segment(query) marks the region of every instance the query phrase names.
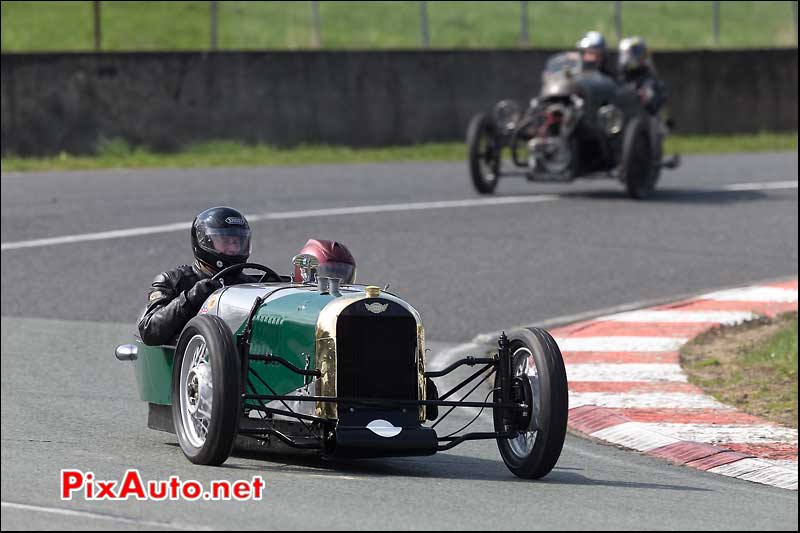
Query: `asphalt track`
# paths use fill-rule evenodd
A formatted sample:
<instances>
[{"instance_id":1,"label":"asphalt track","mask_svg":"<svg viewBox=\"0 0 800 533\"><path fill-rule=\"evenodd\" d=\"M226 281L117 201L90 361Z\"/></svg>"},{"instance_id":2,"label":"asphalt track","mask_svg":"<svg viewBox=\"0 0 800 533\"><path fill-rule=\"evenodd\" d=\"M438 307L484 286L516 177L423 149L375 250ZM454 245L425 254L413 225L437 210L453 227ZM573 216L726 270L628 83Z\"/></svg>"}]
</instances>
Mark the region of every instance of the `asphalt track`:
<instances>
[{"instance_id":1,"label":"asphalt track","mask_svg":"<svg viewBox=\"0 0 800 533\"><path fill-rule=\"evenodd\" d=\"M292 256L309 236L338 239L348 244L359 261L359 280L384 284L416 306L424 318L436 366L447 349L485 332L623 304L797 274L798 154L687 157L681 170L663 175L659 193L651 200L633 203L613 181L579 182L569 185L532 185L516 180L501 183L497 196L511 199L484 203L469 186L465 164L398 164L184 170L113 171L2 175L2 528L119 529L183 528L436 529L797 529L797 493L691 470L569 435L559 464L540 482L523 482L509 474L492 442L469 443L430 458L329 462L291 457L234 456L221 468L196 467L184 459L171 436L145 429L145 406L137 399L132 370L112 358L114 345L128 340L153 275L189 259L188 230L134 231L133 235L87 241L86 234L184 223L209 205L229 204L254 217L254 259L285 272ZM145 479L247 479L259 473L268 484L260 502L112 502L60 501L58 475L62 467L93 471L97 479L116 479L135 466ZM62 244L36 245L33 240L66 236ZM450 423L453 429L471 417L466 414ZM475 425L489 427L485 416Z\"/></svg>"}]
</instances>

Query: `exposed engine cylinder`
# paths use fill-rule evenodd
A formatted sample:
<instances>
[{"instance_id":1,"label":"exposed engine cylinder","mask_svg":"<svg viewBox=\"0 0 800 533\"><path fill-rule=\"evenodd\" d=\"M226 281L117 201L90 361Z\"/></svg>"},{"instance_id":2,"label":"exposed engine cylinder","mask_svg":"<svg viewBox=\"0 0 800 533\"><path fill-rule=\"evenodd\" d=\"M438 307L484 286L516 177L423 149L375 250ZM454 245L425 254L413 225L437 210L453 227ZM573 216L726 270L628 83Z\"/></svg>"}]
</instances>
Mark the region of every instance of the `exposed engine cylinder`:
<instances>
[{"instance_id":1,"label":"exposed engine cylinder","mask_svg":"<svg viewBox=\"0 0 800 533\"><path fill-rule=\"evenodd\" d=\"M538 114L536 124L536 135L528 142L529 158L529 167L533 170L555 175L564 174L570 168L573 155L568 140L576 125L576 112L572 107L559 102L554 102L544 106Z\"/></svg>"}]
</instances>

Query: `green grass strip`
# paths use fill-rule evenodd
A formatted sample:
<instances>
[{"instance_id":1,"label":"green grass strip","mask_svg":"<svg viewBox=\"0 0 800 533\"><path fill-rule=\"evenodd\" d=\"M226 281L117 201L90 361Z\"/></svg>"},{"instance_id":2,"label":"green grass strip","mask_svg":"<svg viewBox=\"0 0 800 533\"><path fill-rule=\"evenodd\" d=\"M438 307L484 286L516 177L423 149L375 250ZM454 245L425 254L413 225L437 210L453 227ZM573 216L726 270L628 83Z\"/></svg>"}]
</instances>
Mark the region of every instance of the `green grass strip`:
<instances>
[{"instance_id":1,"label":"green grass strip","mask_svg":"<svg viewBox=\"0 0 800 533\"><path fill-rule=\"evenodd\" d=\"M691 381L724 403L775 422L797 427L798 411L798 313L791 313L774 320L764 320L754 325L747 324L711 332L702 336L682 349L682 361ZM775 322L780 325L775 332L768 335L760 334L758 329Z\"/></svg>"},{"instance_id":2,"label":"green grass strip","mask_svg":"<svg viewBox=\"0 0 800 533\"><path fill-rule=\"evenodd\" d=\"M113 168L183 168L229 166L257 166L423 161L466 161L466 143L433 143L405 146L374 148L355 148L327 145L304 145L287 149L279 149L269 145L249 145L234 141L218 141L193 144L176 153L155 153L143 147L132 148L124 140L119 139L100 144L96 156L75 156L64 152L59 155L47 157L3 157L1 163L3 172L19 171L78 170ZM797 151L797 133L780 134L774 133L763 133L755 135L735 136L675 136L667 139L666 153L678 152L682 154L782 151Z\"/></svg>"}]
</instances>

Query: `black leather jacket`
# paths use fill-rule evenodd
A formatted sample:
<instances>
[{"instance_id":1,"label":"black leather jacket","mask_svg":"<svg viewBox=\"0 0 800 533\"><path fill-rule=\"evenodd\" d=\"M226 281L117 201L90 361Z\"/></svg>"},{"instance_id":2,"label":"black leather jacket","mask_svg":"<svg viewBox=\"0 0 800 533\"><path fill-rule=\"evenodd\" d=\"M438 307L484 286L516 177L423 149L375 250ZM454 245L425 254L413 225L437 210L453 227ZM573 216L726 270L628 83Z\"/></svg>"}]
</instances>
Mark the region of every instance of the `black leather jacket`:
<instances>
[{"instance_id":1,"label":"black leather jacket","mask_svg":"<svg viewBox=\"0 0 800 533\"><path fill-rule=\"evenodd\" d=\"M187 294L197 281L211 277L192 265L182 265L174 269L160 274L154 279L148 294L148 304L138 323L139 334L143 342L148 345L174 344L173 339L178 335L189 320L197 315L203 302L192 302L187 298ZM225 280L225 285L253 282L253 278L241 273Z\"/></svg>"},{"instance_id":2,"label":"black leather jacket","mask_svg":"<svg viewBox=\"0 0 800 533\"><path fill-rule=\"evenodd\" d=\"M629 84L639 95L646 110L653 115L657 115L661 109L666 103L668 98L666 86L650 69L642 68L635 71L623 77L623 82Z\"/></svg>"}]
</instances>

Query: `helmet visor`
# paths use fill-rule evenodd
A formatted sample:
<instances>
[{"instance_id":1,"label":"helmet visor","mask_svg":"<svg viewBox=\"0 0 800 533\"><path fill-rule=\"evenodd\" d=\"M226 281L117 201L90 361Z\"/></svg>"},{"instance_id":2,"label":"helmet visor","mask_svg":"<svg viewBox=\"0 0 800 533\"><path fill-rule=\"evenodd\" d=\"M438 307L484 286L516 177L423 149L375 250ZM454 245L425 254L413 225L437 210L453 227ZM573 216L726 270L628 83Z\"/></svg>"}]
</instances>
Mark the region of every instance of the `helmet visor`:
<instances>
[{"instance_id":1,"label":"helmet visor","mask_svg":"<svg viewBox=\"0 0 800 533\"><path fill-rule=\"evenodd\" d=\"M338 278L345 283L353 283L355 278L355 266L351 264L341 262L329 261L319 265L317 268L317 273L318 277L325 277Z\"/></svg>"},{"instance_id":2,"label":"helmet visor","mask_svg":"<svg viewBox=\"0 0 800 533\"><path fill-rule=\"evenodd\" d=\"M250 230L246 227L234 227L232 228L202 228L198 233L198 239L201 246L208 251L230 256L250 256L251 247Z\"/></svg>"},{"instance_id":3,"label":"helmet visor","mask_svg":"<svg viewBox=\"0 0 800 533\"><path fill-rule=\"evenodd\" d=\"M647 60L647 53L646 48L642 45L637 43L620 50L618 62L619 66L624 70L630 70L644 66Z\"/></svg>"}]
</instances>

